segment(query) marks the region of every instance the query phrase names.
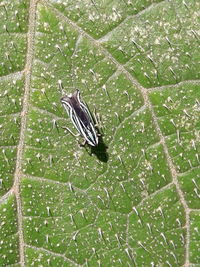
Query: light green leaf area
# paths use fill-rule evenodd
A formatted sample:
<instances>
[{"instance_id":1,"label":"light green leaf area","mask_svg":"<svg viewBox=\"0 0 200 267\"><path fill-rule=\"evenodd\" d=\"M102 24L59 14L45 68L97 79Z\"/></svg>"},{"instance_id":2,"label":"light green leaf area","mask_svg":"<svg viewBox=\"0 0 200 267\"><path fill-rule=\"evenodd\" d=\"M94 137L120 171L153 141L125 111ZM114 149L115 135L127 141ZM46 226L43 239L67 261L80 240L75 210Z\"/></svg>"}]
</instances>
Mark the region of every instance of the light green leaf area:
<instances>
[{"instance_id":1,"label":"light green leaf area","mask_svg":"<svg viewBox=\"0 0 200 267\"><path fill-rule=\"evenodd\" d=\"M0 266L146 266L200 266L200 154L200 109L199 24L198 11L200 6L198 1L164 1L96 0L58 1L15 0L11 1L0 1L0 13L3 18L0 23L1 42L0 93L0 150ZM96 120L101 135L98 147L82 146L83 138L72 136L65 127L77 132L61 104L60 97L73 93L77 88Z\"/></svg>"},{"instance_id":2,"label":"light green leaf area","mask_svg":"<svg viewBox=\"0 0 200 267\"><path fill-rule=\"evenodd\" d=\"M166 137L166 143L178 174L178 180L188 204L191 209L198 209L200 204L199 194L200 180L200 170L199 166L200 160L199 156L200 144L199 134L200 128L200 110L199 106L200 92L198 84L189 84L167 88L163 91L152 92L150 95L151 100L162 131ZM171 93L173 89L173 94Z\"/></svg>"},{"instance_id":3,"label":"light green leaf area","mask_svg":"<svg viewBox=\"0 0 200 267\"><path fill-rule=\"evenodd\" d=\"M159 5L153 6L135 17L129 17L118 27L110 33L102 38L102 43L119 62L125 65L124 67L146 88L170 84L175 84L182 81L199 79L200 75L198 63L200 59L199 52L199 15L197 11L200 7L200 2L195 0L187 1L178 0L176 1L162 1Z\"/></svg>"},{"instance_id":4,"label":"light green leaf area","mask_svg":"<svg viewBox=\"0 0 200 267\"><path fill-rule=\"evenodd\" d=\"M197 253L199 250L199 231L198 233L199 225L199 221L200 219L199 212L197 212L193 211L192 213L191 211L191 233L190 250L191 262L195 263L194 264L194 266L198 266L200 261L199 259L199 255Z\"/></svg>"}]
</instances>

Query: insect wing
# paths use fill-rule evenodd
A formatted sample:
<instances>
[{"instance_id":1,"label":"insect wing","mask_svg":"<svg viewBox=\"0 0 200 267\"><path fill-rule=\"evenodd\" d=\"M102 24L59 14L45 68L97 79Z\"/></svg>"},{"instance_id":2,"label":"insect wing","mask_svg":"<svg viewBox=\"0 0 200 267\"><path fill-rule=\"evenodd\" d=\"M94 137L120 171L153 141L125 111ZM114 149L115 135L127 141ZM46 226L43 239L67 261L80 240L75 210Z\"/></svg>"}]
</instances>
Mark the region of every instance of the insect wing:
<instances>
[{"instance_id":1,"label":"insect wing","mask_svg":"<svg viewBox=\"0 0 200 267\"><path fill-rule=\"evenodd\" d=\"M78 130L87 141L90 145L95 146L98 144L98 139L94 125L94 123L91 115L87 107L87 106L82 103L80 103L80 107L82 111L87 119L87 122L86 120L82 120L81 118L76 116L76 118L75 119L78 126Z\"/></svg>"},{"instance_id":2,"label":"insect wing","mask_svg":"<svg viewBox=\"0 0 200 267\"><path fill-rule=\"evenodd\" d=\"M89 118L91 122L92 124L93 122L93 126L95 124L92 116L89 110L87 105L80 99L80 93L78 90L77 97L77 98L83 111L86 113Z\"/></svg>"},{"instance_id":3,"label":"insect wing","mask_svg":"<svg viewBox=\"0 0 200 267\"><path fill-rule=\"evenodd\" d=\"M93 118L87 106L80 98L80 93L81 92L77 91L77 97L78 101L80 104L81 109L82 109L88 118L89 123L89 127L86 127L86 131L88 132L88 138L90 135L90 139L93 143L94 146L94 144L97 145L98 143L98 139L94 125L95 125L94 122Z\"/></svg>"}]
</instances>

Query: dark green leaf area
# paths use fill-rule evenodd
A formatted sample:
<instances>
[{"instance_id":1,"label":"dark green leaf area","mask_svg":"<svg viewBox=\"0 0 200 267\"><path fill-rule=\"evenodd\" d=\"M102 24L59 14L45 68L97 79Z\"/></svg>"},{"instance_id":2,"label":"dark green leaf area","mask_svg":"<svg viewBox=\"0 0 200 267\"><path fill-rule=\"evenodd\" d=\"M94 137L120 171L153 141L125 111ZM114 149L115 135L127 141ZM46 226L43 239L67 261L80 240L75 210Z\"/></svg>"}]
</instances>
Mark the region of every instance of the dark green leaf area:
<instances>
[{"instance_id":1,"label":"dark green leaf area","mask_svg":"<svg viewBox=\"0 0 200 267\"><path fill-rule=\"evenodd\" d=\"M16 216L17 211L16 206L16 204L14 196L10 195L5 202L1 204L0 211L0 231L1 235L0 252L0 266L18 266L19 260L19 255L18 251L19 247L18 228Z\"/></svg>"}]
</instances>

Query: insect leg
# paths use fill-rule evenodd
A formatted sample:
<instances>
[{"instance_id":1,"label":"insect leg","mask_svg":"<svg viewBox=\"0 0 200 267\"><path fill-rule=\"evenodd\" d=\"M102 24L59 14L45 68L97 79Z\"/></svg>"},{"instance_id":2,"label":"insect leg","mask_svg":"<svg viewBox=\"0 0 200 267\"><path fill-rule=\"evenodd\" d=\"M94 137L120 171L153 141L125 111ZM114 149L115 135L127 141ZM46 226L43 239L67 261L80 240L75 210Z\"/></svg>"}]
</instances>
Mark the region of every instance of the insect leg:
<instances>
[{"instance_id":1,"label":"insect leg","mask_svg":"<svg viewBox=\"0 0 200 267\"><path fill-rule=\"evenodd\" d=\"M104 135L102 121L102 119L98 113L97 112L95 107L94 110L93 115L95 123L95 128L96 126L98 130L99 129L100 132L96 134L99 136Z\"/></svg>"},{"instance_id":2,"label":"insect leg","mask_svg":"<svg viewBox=\"0 0 200 267\"><path fill-rule=\"evenodd\" d=\"M62 128L68 131L72 136L76 137L80 136L79 132L78 134L74 134L68 127L62 126Z\"/></svg>"}]
</instances>

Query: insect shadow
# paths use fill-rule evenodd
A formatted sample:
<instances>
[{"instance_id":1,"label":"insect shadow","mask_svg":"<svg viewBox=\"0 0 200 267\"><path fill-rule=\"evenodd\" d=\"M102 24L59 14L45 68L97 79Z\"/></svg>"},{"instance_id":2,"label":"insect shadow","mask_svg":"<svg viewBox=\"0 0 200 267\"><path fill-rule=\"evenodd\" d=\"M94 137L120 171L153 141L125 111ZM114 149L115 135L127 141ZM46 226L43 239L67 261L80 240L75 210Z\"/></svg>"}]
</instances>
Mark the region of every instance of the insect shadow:
<instances>
[{"instance_id":1,"label":"insect shadow","mask_svg":"<svg viewBox=\"0 0 200 267\"><path fill-rule=\"evenodd\" d=\"M109 158L108 151L107 153L108 146L104 143L103 138L99 131L100 130L96 127L97 132L99 137L99 141L97 146L90 146L91 152L91 154L95 154L98 159L99 160L103 162L107 162Z\"/></svg>"}]
</instances>

